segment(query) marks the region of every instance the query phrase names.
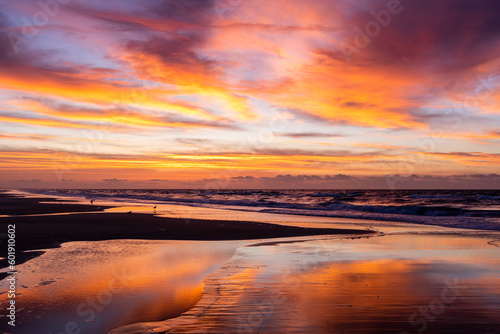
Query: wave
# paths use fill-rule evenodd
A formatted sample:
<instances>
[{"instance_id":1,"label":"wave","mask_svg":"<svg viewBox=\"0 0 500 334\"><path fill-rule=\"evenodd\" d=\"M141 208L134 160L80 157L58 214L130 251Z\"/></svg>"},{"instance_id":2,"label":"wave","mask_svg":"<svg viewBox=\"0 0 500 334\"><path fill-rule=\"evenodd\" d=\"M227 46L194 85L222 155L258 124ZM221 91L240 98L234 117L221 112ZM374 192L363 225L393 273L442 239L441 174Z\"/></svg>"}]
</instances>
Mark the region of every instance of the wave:
<instances>
[{"instance_id":1,"label":"wave","mask_svg":"<svg viewBox=\"0 0 500 334\"><path fill-rule=\"evenodd\" d=\"M170 204L176 204L246 210L282 214L292 214L382 220L489 230L500 230L500 191L449 190L443 191L425 191L421 190L409 191L395 191L373 190L360 191L344 190L325 191L309 190L208 190L172 190L160 189L134 190L128 189L106 190L46 190L37 192L59 196L83 196L87 198L120 201L139 201Z\"/></svg>"}]
</instances>

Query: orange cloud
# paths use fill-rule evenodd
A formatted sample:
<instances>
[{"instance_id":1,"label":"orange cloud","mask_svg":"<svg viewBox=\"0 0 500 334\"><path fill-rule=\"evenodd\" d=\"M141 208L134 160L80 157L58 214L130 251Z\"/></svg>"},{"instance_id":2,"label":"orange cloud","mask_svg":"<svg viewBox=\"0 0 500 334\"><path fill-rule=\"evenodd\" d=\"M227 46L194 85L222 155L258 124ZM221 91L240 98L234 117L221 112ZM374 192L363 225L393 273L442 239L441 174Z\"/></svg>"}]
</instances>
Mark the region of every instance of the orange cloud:
<instances>
[{"instance_id":1,"label":"orange cloud","mask_svg":"<svg viewBox=\"0 0 500 334\"><path fill-rule=\"evenodd\" d=\"M28 110L36 113L40 115L51 117L57 119L50 119L28 118L9 116L0 116L0 119L5 121L54 127L83 128L96 127L103 128L103 126L95 125L92 126L90 122L97 124L104 122L107 124L106 130L111 131L122 131L125 129L144 128L159 127L177 127L181 128L186 127L192 128L203 127L223 127L225 123L221 123L187 120L189 119L181 120L179 117L176 122L175 117L169 116L173 120L169 121L167 116L163 116L158 113L154 115L143 112L134 111L130 109L110 108L106 109L74 106L69 105L55 106L51 105L48 101L43 102L36 100L23 99L25 100L10 101L10 103L24 110Z\"/></svg>"},{"instance_id":2,"label":"orange cloud","mask_svg":"<svg viewBox=\"0 0 500 334\"><path fill-rule=\"evenodd\" d=\"M498 166L500 163L500 154L498 153L467 152L414 152L420 155L426 156L430 159L433 159L448 162L452 162L457 165L476 166Z\"/></svg>"},{"instance_id":3,"label":"orange cloud","mask_svg":"<svg viewBox=\"0 0 500 334\"><path fill-rule=\"evenodd\" d=\"M179 55L170 50L171 42L160 39L153 39L147 42L131 42L124 54L120 56L121 60L127 63L141 80L150 80L174 86L176 88L169 91L164 91L163 94L175 96L184 95L200 98L210 103L215 103L223 110L230 115L248 121L256 119L257 115L253 110L248 99L238 94L238 87L224 82L217 76L221 75L212 67L209 61L204 61L191 54L188 50L179 50ZM179 60L180 57L189 59ZM167 58L162 61L162 57Z\"/></svg>"}]
</instances>

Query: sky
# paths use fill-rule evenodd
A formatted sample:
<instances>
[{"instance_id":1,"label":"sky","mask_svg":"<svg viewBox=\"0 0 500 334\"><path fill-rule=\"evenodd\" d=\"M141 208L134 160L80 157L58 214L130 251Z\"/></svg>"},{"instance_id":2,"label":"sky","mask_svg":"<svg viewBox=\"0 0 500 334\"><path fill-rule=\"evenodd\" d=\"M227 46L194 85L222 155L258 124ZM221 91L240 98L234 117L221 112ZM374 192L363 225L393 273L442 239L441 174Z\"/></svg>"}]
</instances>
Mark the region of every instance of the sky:
<instances>
[{"instance_id":1,"label":"sky","mask_svg":"<svg viewBox=\"0 0 500 334\"><path fill-rule=\"evenodd\" d=\"M0 0L0 188L377 188L390 189L421 188L500 188L500 2L493 0L272 0L109 0L66 0L16 1Z\"/></svg>"}]
</instances>

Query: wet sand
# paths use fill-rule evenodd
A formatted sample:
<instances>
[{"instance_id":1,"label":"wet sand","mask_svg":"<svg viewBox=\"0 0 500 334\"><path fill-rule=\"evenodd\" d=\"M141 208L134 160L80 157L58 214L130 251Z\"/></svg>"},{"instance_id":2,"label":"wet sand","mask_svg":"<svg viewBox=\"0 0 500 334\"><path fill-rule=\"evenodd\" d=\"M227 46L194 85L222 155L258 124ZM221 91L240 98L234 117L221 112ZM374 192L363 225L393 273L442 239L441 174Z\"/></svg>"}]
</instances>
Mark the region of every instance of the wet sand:
<instances>
[{"instance_id":1,"label":"wet sand","mask_svg":"<svg viewBox=\"0 0 500 334\"><path fill-rule=\"evenodd\" d=\"M152 213L142 213L106 212L92 213L88 211L103 211L117 206L107 205L89 205L51 198L26 198L4 193L0 193L0 223L4 226L11 224L16 224L16 237L17 265L43 253L27 251L59 247L62 242L77 241L90 241L118 239L189 240L235 240L334 234L359 234L374 233L363 229L343 229L299 227L262 223L251 221L233 221L227 220L160 217ZM7 267L5 259L0 261L0 268ZM0 279L6 277L0 273Z\"/></svg>"},{"instance_id":2,"label":"wet sand","mask_svg":"<svg viewBox=\"0 0 500 334\"><path fill-rule=\"evenodd\" d=\"M76 213L64 215L25 216L19 217L8 217L0 218L3 224L16 224L17 244L22 249L33 249L50 247L57 243L72 241L81 241L121 239L189 240L237 240L316 235L339 234L369 234L373 231L357 229L307 228L254 222L190 219L159 217L152 214L134 213L105 213Z\"/></svg>"},{"instance_id":3,"label":"wet sand","mask_svg":"<svg viewBox=\"0 0 500 334\"><path fill-rule=\"evenodd\" d=\"M232 259L206 279L203 297L196 306L179 317L161 322L133 324L116 329L111 334L168 333L358 333L366 334L399 333L500 333L500 249L487 241L500 235L472 237L460 235L409 235L399 234L359 238L330 237L322 239L313 237L309 240L298 239L272 243L267 242L239 247Z\"/></svg>"},{"instance_id":4,"label":"wet sand","mask_svg":"<svg viewBox=\"0 0 500 334\"><path fill-rule=\"evenodd\" d=\"M109 206L94 205L78 203L70 200L58 199L50 197L24 197L17 194L11 193L4 190L0 190L0 216L5 215L18 215L41 214L68 212L100 211L109 208Z\"/></svg>"}]
</instances>

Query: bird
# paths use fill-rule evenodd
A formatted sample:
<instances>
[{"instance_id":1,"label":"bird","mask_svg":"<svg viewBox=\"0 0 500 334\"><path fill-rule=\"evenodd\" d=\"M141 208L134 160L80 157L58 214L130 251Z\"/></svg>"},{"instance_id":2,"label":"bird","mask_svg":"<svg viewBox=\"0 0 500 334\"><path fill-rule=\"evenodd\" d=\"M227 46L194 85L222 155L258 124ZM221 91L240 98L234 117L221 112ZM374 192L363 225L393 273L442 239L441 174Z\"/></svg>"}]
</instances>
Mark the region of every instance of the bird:
<instances>
[{"instance_id":1,"label":"bird","mask_svg":"<svg viewBox=\"0 0 500 334\"><path fill-rule=\"evenodd\" d=\"M156 206L152 207L155 209L158 207Z\"/></svg>"},{"instance_id":2,"label":"bird","mask_svg":"<svg viewBox=\"0 0 500 334\"><path fill-rule=\"evenodd\" d=\"M131 211L127 212L130 214L133 212Z\"/></svg>"},{"instance_id":3,"label":"bird","mask_svg":"<svg viewBox=\"0 0 500 334\"><path fill-rule=\"evenodd\" d=\"M90 204L93 204L94 203L94 199L91 199L90 202Z\"/></svg>"}]
</instances>

